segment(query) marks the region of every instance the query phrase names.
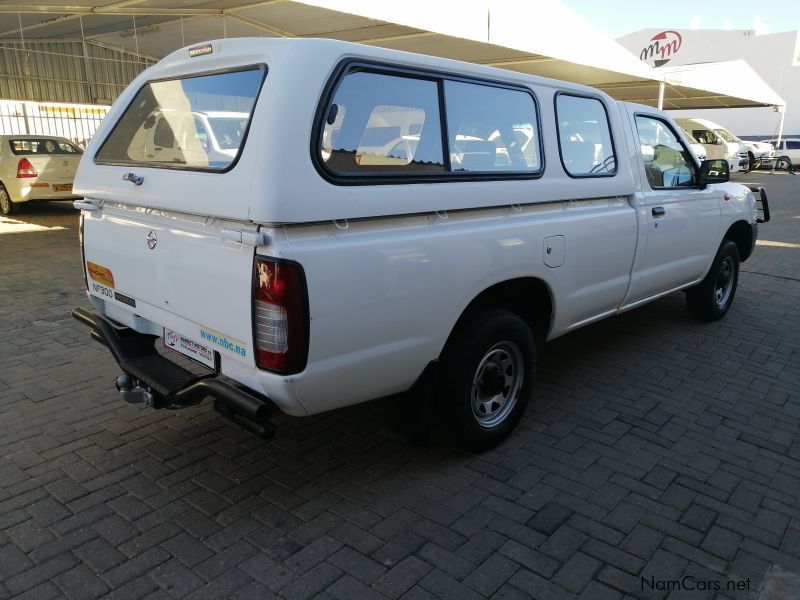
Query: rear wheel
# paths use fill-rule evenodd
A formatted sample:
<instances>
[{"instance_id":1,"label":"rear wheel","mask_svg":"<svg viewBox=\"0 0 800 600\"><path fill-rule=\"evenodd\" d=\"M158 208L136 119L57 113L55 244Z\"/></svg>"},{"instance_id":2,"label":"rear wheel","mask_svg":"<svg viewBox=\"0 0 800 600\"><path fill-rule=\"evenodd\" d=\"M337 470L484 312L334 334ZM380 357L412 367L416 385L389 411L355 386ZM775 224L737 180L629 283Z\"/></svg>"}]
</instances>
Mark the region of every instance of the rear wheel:
<instances>
[{"instance_id":1,"label":"rear wheel","mask_svg":"<svg viewBox=\"0 0 800 600\"><path fill-rule=\"evenodd\" d=\"M735 243L729 240L724 240L718 251L711 268L702 282L688 290L686 294L687 308L692 316L701 320L712 321L722 318L728 311L733 301L738 283L739 264L740 262L738 248Z\"/></svg>"},{"instance_id":2,"label":"rear wheel","mask_svg":"<svg viewBox=\"0 0 800 600\"><path fill-rule=\"evenodd\" d=\"M0 212L4 215L10 215L15 213L17 208L11 200L10 196L4 186L0 183Z\"/></svg>"},{"instance_id":3,"label":"rear wheel","mask_svg":"<svg viewBox=\"0 0 800 600\"><path fill-rule=\"evenodd\" d=\"M444 398L444 415L447 423L465 448L481 451L495 446L508 436L521 419L531 394L536 360L535 340L528 324L516 314L505 310L487 309L473 312L460 324L448 343L442 359L442 378Z\"/></svg>"}]
</instances>

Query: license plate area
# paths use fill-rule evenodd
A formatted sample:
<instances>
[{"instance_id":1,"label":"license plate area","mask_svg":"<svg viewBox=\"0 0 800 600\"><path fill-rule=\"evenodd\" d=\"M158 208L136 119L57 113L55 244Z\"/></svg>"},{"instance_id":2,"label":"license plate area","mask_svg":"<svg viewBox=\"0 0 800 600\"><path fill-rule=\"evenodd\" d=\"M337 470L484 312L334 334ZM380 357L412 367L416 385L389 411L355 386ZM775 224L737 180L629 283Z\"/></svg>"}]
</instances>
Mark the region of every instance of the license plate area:
<instances>
[{"instance_id":1,"label":"license plate area","mask_svg":"<svg viewBox=\"0 0 800 600\"><path fill-rule=\"evenodd\" d=\"M194 340L171 330L165 328L163 338L164 347L168 350L175 352L215 372L219 372L218 355L213 349Z\"/></svg>"},{"instance_id":2,"label":"license plate area","mask_svg":"<svg viewBox=\"0 0 800 600\"><path fill-rule=\"evenodd\" d=\"M53 184L52 189L56 192L71 192L72 190L73 185L71 184Z\"/></svg>"}]
</instances>

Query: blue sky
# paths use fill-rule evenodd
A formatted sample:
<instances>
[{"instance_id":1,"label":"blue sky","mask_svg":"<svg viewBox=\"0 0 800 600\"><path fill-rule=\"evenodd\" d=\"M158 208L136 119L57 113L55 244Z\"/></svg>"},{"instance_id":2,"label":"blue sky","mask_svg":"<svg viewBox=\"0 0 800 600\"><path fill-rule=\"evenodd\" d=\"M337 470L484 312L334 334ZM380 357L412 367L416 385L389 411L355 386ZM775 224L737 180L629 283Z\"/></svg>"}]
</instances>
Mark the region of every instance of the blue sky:
<instances>
[{"instance_id":1,"label":"blue sky","mask_svg":"<svg viewBox=\"0 0 800 600\"><path fill-rule=\"evenodd\" d=\"M564 5L576 12L611 37L615 38L645 28L687 28L714 29L758 29L765 33L773 33L800 29L800 2L793 0L781 2L759 2L751 0L730 0L714 2L703 2L699 0L668 0L662 3L631 0L561 0Z\"/></svg>"}]
</instances>

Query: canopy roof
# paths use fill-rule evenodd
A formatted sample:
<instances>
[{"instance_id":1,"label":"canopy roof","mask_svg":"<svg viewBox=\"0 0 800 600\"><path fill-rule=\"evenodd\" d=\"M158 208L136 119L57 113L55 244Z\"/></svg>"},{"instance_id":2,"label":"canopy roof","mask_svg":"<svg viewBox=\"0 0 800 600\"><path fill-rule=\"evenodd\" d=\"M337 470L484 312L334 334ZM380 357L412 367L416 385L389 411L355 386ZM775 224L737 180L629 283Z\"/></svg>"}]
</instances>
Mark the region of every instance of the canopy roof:
<instances>
[{"instance_id":1,"label":"canopy roof","mask_svg":"<svg viewBox=\"0 0 800 600\"><path fill-rule=\"evenodd\" d=\"M742 59L722 62L702 63L670 67L660 67L657 72L664 77L670 91L665 100L664 107L669 109L739 107L751 106L755 103L777 106L785 104L784 100ZM704 90L708 92L705 97L701 94Z\"/></svg>"},{"instance_id":2,"label":"canopy roof","mask_svg":"<svg viewBox=\"0 0 800 600\"><path fill-rule=\"evenodd\" d=\"M656 105L662 80L667 84L665 108L697 108L781 105L784 101L747 66L747 79L742 79L742 67L651 68L559 2L548 2L544 11L541 3L519 0L405 0L401 3L370 0L270 0L254 3L250 0L104 0L88 4L77 0L44 0L49 4L23 5L13 0L0 0L0 41L34 44L39 40L83 39L90 43L122 49L149 58L159 58L181 47L214 38L251 36L326 37L451 58L595 86L620 99Z\"/></svg>"}]
</instances>

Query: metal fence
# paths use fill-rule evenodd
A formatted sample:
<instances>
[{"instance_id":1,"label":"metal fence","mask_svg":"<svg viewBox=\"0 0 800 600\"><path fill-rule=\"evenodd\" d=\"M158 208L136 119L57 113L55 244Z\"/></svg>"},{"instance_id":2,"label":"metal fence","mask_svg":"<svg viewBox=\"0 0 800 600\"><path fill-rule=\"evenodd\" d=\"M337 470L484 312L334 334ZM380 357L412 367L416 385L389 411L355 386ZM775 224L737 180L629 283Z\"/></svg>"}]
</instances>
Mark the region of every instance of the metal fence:
<instances>
[{"instance_id":1,"label":"metal fence","mask_svg":"<svg viewBox=\"0 0 800 600\"><path fill-rule=\"evenodd\" d=\"M0 135L17 134L26 135L52 135L66 138L84 148L94 134L110 107L109 106L65 103L9 100L0 100Z\"/></svg>"},{"instance_id":2,"label":"metal fence","mask_svg":"<svg viewBox=\"0 0 800 600\"><path fill-rule=\"evenodd\" d=\"M32 40L27 41L3 39L0 43L0 98L46 102L63 102L89 104L112 103L128 84L147 67L155 63L155 58L137 55L121 50L110 49L91 42L72 41Z\"/></svg>"}]
</instances>

